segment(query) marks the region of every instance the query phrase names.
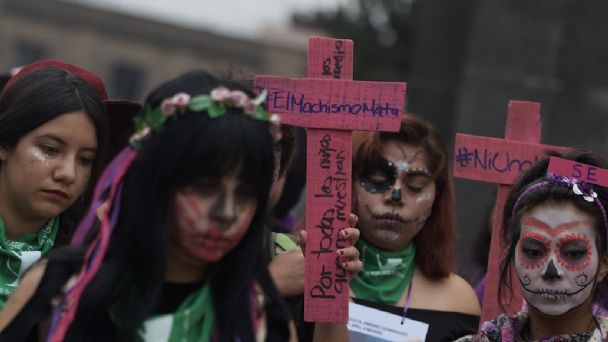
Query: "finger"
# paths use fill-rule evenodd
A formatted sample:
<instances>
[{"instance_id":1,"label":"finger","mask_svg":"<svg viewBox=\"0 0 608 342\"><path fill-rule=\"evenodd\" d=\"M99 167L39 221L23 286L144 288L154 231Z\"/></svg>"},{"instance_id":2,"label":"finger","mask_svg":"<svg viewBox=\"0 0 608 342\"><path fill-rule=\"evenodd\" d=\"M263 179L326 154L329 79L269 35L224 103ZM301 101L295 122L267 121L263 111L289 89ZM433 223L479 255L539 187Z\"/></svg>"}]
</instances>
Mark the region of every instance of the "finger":
<instances>
[{"instance_id":1,"label":"finger","mask_svg":"<svg viewBox=\"0 0 608 342\"><path fill-rule=\"evenodd\" d=\"M362 268L363 263L359 260L356 260L352 261L346 261L342 262L342 267L346 270L350 272L351 276L356 274L360 272Z\"/></svg>"},{"instance_id":2,"label":"finger","mask_svg":"<svg viewBox=\"0 0 608 342\"><path fill-rule=\"evenodd\" d=\"M307 233L305 230L301 230L300 233L300 237L299 242L300 248L301 248L303 253L305 253L305 249L307 237Z\"/></svg>"},{"instance_id":3,"label":"finger","mask_svg":"<svg viewBox=\"0 0 608 342\"><path fill-rule=\"evenodd\" d=\"M358 216L356 214L352 213L349 216L349 223L350 227L356 227L358 222Z\"/></svg>"},{"instance_id":4,"label":"finger","mask_svg":"<svg viewBox=\"0 0 608 342\"><path fill-rule=\"evenodd\" d=\"M341 260L346 261L350 261L359 260L359 253L358 249L353 246L352 246L341 249L337 251L341 257Z\"/></svg>"},{"instance_id":5,"label":"finger","mask_svg":"<svg viewBox=\"0 0 608 342\"><path fill-rule=\"evenodd\" d=\"M349 228L342 229L340 233L342 237L342 238L347 239L351 244L355 244L359 239L360 237L360 233L359 229L351 227L349 227Z\"/></svg>"}]
</instances>

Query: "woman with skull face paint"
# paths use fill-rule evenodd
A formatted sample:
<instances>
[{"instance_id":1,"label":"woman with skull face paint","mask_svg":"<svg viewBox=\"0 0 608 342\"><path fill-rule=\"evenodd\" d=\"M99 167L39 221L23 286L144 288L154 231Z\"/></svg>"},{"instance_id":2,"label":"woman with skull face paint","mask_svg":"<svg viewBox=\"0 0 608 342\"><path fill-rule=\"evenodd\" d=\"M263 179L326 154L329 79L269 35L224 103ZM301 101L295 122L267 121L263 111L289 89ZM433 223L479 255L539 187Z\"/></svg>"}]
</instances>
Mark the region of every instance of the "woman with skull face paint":
<instances>
[{"instance_id":1,"label":"woman with skull face paint","mask_svg":"<svg viewBox=\"0 0 608 342\"><path fill-rule=\"evenodd\" d=\"M71 248L57 250L27 273L16 293L20 299L11 310L11 316L0 315L1 340L19 340L31 333L35 325L51 315L53 298L61 298L55 309L49 334L49 341L150 341L252 341L256 340L287 341L291 335L287 310L273 284L261 256L263 226L273 174L273 143L279 136L274 119L262 106L263 97L254 98L252 93L233 82L218 80L203 72L191 72L161 85L148 96L144 113L135 121L138 128L130 143L106 169L97 186L92 207L76 232Z\"/></svg>"},{"instance_id":2,"label":"woman with skull face paint","mask_svg":"<svg viewBox=\"0 0 608 342\"><path fill-rule=\"evenodd\" d=\"M511 282L512 268L527 306L527 310L513 314L503 314L493 321L485 322L477 336L464 338L459 341L606 341L608 337L608 317L602 302L606 294L608 265L606 208L608 204L608 192L602 187L586 183L577 179L547 173L548 158L537 163L524 173L509 193L504 210L503 227L503 237L509 247L501 265L499 297L507 299L512 295ZM605 169L608 164L602 156L588 151L574 151L566 154L563 158Z\"/></svg>"},{"instance_id":3,"label":"woman with skull face paint","mask_svg":"<svg viewBox=\"0 0 608 342\"><path fill-rule=\"evenodd\" d=\"M358 132L353 135L353 211L359 218L357 227L362 235L357 245L364 268L352 279L350 285L355 302L430 324L426 341L439 341L452 340L477 330L479 307L474 291L468 283L452 272L452 248L454 233L454 207L453 190L447 160L447 150L436 130L427 122L412 116L404 116L398 133L374 132Z\"/></svg>"}]
</instances>

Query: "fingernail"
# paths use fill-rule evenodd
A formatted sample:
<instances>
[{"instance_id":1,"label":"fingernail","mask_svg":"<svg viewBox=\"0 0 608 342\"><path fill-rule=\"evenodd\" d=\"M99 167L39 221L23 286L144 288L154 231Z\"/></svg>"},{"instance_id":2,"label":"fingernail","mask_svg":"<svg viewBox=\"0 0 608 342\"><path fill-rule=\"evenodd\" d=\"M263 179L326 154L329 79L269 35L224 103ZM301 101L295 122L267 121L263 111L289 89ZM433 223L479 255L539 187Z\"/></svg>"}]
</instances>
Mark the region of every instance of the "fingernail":
<instances>
[{"instance_id":1,"label":"fingernail","mask_svg":"<svg viewBox=\"0 0 608 342\"><path fill-rule=\"evenodd\" d=\"M345 262L342 263L342 268L347 268L347 263Z\"/></svg>"},{"instance_id":2,"label":"fingernail","mask_svg":"<svg viewBox=\"0 0 608 342\"><path fill-rule=\"evenodd\" d=\"M343 230L342 233L344 237L348 237L348 235L349 235L347 230Z\"/></svg>"},{"instance_id":3,"label":"fingernail","mask_svg":"<svg viewBox=\"0 0 608 342\"><path fill-rule=\"evenodd\" d=\"M339 250L338 252L342 257L344 255L344 251L343 250Z\"/></svg>"}]
</instances>

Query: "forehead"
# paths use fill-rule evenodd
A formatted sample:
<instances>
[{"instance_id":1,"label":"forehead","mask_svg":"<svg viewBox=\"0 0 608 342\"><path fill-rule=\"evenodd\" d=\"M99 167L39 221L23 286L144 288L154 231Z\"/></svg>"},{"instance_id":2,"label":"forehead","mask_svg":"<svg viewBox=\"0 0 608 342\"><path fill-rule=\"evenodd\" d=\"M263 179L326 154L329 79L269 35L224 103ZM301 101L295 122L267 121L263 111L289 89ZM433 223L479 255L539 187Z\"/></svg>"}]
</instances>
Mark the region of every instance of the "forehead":
<instances>
[{"instance_id":1,"label":"forehead","mask_svg":"<svg viewBox=\"0 0 608 342\"><path fill-rule=\"evenodd\" d=\"M523 215L521 219L521 231L532 230L542 232L553 237L568 232L578 232L586 234L591 237L595 238L596 234L594 220L590 214L581 210L570 203L562 204L543 204L536 207Z\"/></svg>"},{"instance_id":2,"label":"forehead","mask_svg":"<svg viewBox=\"0 0 608 342\"><path fill-rule=\"evenodd\" d=\"M408 166L428 169L428 163L427 154L421 146L401 142L394 140L389 140L383 144L381 152L383 157L394 163L402 162L406 162L410 165Z\"/></svg>"},{"instance_id":3,"label":"forehead","mask_svg":"<svg viewBox=\"0 0 608 342\"><path fill-rule=\"evenodd\" d=\"M41 125L30 132L25 137L35 138L51 134L61 139L67 143L73 143L83 145L87 147L95 147L97 142L96 134L96 130L93 122L85 112L81 111L72 112L63 114Z\"/></svg>"}]
</instances>

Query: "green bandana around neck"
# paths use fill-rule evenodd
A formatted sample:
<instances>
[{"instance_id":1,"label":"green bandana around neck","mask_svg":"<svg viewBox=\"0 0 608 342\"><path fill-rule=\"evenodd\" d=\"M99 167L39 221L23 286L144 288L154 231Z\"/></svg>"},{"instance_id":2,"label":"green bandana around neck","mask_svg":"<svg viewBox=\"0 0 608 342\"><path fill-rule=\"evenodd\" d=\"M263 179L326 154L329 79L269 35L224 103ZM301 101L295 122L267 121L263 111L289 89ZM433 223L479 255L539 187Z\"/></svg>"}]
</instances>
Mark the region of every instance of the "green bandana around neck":
<instances>
[{"instance_id":1,"label":"green bandana around neck","mask_svg":"<svg viewBox=\"0 0 608 342\"><path fill-rule=\"evenodd\" d=\"M32 234L25 234L15 241L6 239L6 229L2 217L0 219L0 310L4 308L6 301L15 289L23 272L34 263L44 256L51 250L54 245L59 225L59 218L55 217L50 219L47 223L38 233Z\"/></svg>"},{"instance_id":2,"label":"green bandana around neck","mask_svg":"<svg viewBox=\"0 0 608 342\"><path fill-rule=\"evenodd\" d=\"M211 296L211 288L207 280L200 290L196 291L185 299L175 313L155 316L145 321L144 326L139 332L137 341L143 342L156 341L176 342L180 341L210 341L214 330L215 322L215 315L214 308Z\"/></svg>"},{"instance_id":3,"label":"green bandana around neck","mask_svg":"<svg viewBox=\"0 0 608 342\"><path fill-rule=\"evenodd\" d=\"M362 270L354 277L350 280L350 286L356 298L393 305L397 303L405 291L412 278L415 265L415 246L411 242L406 249L395 252L389 252L383 251L374 246L361 237L355 245L360 253L360 258L363 264Z\"/></svg>"}]
</instances>

